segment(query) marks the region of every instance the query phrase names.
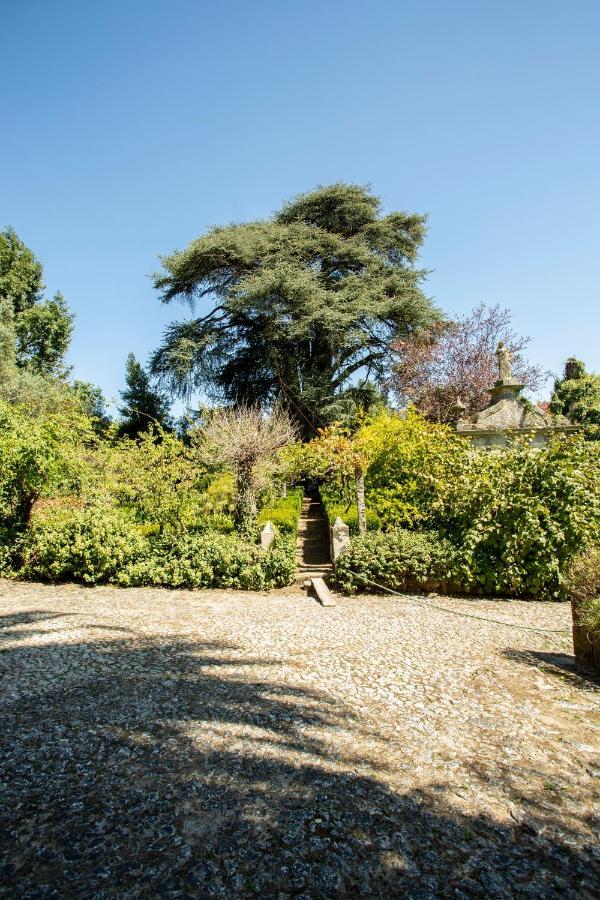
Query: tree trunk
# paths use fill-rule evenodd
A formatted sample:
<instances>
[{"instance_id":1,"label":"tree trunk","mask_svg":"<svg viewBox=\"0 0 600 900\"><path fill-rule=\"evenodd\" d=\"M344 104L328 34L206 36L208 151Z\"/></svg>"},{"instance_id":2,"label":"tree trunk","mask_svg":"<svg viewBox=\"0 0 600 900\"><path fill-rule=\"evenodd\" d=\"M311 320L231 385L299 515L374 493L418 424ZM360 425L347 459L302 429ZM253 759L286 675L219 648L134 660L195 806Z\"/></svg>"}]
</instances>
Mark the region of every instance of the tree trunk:
<instances>
[{"instance_id":1,"label":"tree trunk","mask_svg":"<svg viewBox=\"0 0 600 900\"><path fill-rule=\"evenodd\" d=\"M359 534L365 534L367 530L365 494L365 490L364 473L362 467L356 465L355 472L356 498L358 514L358 524Z\"/></svg>"},{"instance_id":2,"label":"tree trunk","mask_svg":"<svg viewBox=\"0 0 600 900\"><path fill-rule=\"evenodd\" d=\"M240 466L237 472L237 484L235 504L235 527L238 532L249 537L255 536L257 527L257 506L253 466Z\"/></svg>"}]
</instances>

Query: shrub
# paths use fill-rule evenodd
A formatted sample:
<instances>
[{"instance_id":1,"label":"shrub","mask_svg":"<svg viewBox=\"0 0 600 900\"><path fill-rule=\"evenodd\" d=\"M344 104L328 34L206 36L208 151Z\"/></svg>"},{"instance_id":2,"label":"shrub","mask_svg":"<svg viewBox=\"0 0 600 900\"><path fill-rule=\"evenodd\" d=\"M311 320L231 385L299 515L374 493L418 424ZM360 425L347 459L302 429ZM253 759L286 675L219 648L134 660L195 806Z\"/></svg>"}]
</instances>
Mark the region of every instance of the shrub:
<instances>
[{"instance_id":1,"label":"shrub","mask_svg":"<svg viewBox=\"0 0 600 900\"><path fill-rule=\"evenodd\" d=\"M349 547L341 554L336 563L334 574L335 582L346 591L371 590L375 584L398 590L413 586L427 586L428 582L446 580L453 572L455 551L449 541L439 538L436 534L428 532L416 533L401 528L387 533L370 533L354 539Z\"/></svg>"},{"instance_id":2,"label":"shrub","mask_svg":"<svg viewBox=\"0 0 600 900\"><path fill-rule=\"evenodd\" d=\"M573 556L595 537L600 527L600 457L594 445L577 439L558 438L542 450L536 450L520 441L501 451L471 453L450 483L441 484L436 514L439 530L456 546L458 553L456 580L466 588L480 592L557 599L566 597L565 573Z\"/></svg>"},{"instance_id":3,"label":"shrub","mask_svg":"<svg viewBox=\"0 0 600 900\"><path fill-rule=\"evenodd\" d=\"M150 431L141 434L137 440L126 437L112 443L103 443L101 456L104 469L103 487L108 490L110 499L115 501L126 510L138 524L158 526L159 531L185 531L207 515L206 492L200 489L201 472L193 459L191 452L177 436L158 427L152 427Z\"/></svg>"},{"instance_id":4,"label":"shrub","mask_svg":"<svg viewBox=\"0 0 600 900\"><path fill-rule=\"evenodd\" d=\"M558 436L544 449L533 449L527 441L516 440L505 449L485 452L474 448L465 440L460 447L441 433L439 460L435 460L434 426L421 427L411 414L405 419L399 418L390 435L400 439L400 448L379 444L379 424L374 433L374 449L367 475L367 498L371 514L370 525L393 531L399 522L422 533L434 531L453 545L451 581L471 592L563 600L568 594L564 576L574 555L594 540L600 528L600 447L579 437ZM331 487L321 490L329 520L339 514L355 531L356 517L341 504ZM386 483L389 487L389 497L385 499Z\"/></svg>"},{"instance_id":5,"label":"shrub","mask_svg":"<svg viewBox=\"0 0 600 900\"><path fill-rule=\"evenodd\" d=\"M19 574L23 578L56 581L73 580L91 584L104 583L115 580L119 572L142 554L144 547L144 537L120 511L110 508L92 507L53 514L46 519L34 521L29 531L23 536L19 550L22 562Z\"/></svg>"},{"instance_id":6,"label":"shrub","mask_svg":"<svg viewBox=\"0 0 600 900\"><path fill-rule=\"evenodd\" d=\"M295 549L292 541L280 538L275 546L266 554L258 545L242 540L234 535L185 533L152 539L147 544L143 553L117 573L116 580L122 586L139 586L148 585L189 588L236 588L250 590L262 590L289 584L295 574Z\"/></svg>"},{"instance_id":7,"label":"shrub","mask_svg":"<svg viewBox=\"0 0 600 900\"><path fill-rule=\"evenodd\" d=\"M188 532L161 536L142 533L147 530L135 525L119 510L96 507L52 514L45 520L35 521L30 530L22 537L19 549L22 560L19 576L30 579L61 581L72 580L90 584L115 583L124 586L152 585L170 587L201 588L213 587L251 589L257 590L286 585L292 580L295 572L295 547L293 539L279 536L274 547L267 554L257 545L233 535Z\"/></svg>"},{"instance_id":8,"label":"shrub","mask_svg":"<svg viewBox=\"0 0 600 900\"><path fill-rule=\"evenodd\" d=\"M588 548L586 552L577 556L570 568L567 579L567 588L570 596L574 603L576 624L586 626L592 631L600 630L600 544L596 544Z\"/></svg>"},{"instance_id":9,"label":"shrub","mask_svg":"<svg viewBox=\"0 0 600 900\"><path fill-rule=\"evenodd\" d=\"M16 536L12 530L0 526L0 577L11 575L13 570L13 559Z\"/></svg>"},{"instance_id":10,"label":"shrub","mask_svg":"<svg viewBox=\"0 0 600 900\"><path fill-rule=\"evenodd\" d=\"M267 521L271 521L282 533L297 536L298 523L302 508L303 490L300 486L288 489L286 496L279 498L263 508L259 515L259 525L261 529Z\"/></svg>"},{"instance_id":11,"label":"shrub","mask_svg":"<svg viewBox=\"0 0 600 900\"><path fill-rule=\"evenodd\" d=\"M78 489L89 467L86 456L87 448L93 437L91 421L68 408L36 417L31 415L24 408L9 406L0 400L0 523L24 529L29 523L34 506L42 497L52 496Z\"/></svg>"},{"instance_id":12,"label":"shrub","mask_svg":"<svg viewBox=\"0 0 600 900\"><path fill-rule=\"evenodd\" d=\"M357 433L355 442L362 447L369 462L366 473L367 507L384 530L403 527L427 530L438 524L435 520L440 498L440 489L453 483L457 472L461 470L472 451L469 444L455 434L446 426L426 422L410 407L404 415L381 414Z\"/></svg>"}]
</instances>

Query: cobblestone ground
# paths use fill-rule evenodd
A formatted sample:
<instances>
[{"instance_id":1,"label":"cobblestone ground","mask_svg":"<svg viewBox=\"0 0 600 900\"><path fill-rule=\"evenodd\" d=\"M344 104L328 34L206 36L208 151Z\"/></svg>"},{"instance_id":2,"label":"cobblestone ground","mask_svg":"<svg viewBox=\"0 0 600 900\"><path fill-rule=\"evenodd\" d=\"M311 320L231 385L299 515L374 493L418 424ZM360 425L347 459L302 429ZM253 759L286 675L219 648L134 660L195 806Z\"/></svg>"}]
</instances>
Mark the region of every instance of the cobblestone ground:
<instances>
[{"instance_id":1,"label":"cobblestone ground","mask_svg":"<svg viewBox=\"0 0 600 900\"><path fill-rule=\"evenodd\" d=\"M597 897L599 884L598 822L591 809L599 771L598 738L600 688L594 678L572 669L570 638L518 630L425 607L413 598L340 598L337 608L325 610L299 592L261 594L40 586L0 582L3 794L0 804L4 858L1 879L3 896L107 898L162 897ZM570 616L567 605L440 598L434 601L452 609L536 627L568 629Z\"/></svg>"}]
</instances>

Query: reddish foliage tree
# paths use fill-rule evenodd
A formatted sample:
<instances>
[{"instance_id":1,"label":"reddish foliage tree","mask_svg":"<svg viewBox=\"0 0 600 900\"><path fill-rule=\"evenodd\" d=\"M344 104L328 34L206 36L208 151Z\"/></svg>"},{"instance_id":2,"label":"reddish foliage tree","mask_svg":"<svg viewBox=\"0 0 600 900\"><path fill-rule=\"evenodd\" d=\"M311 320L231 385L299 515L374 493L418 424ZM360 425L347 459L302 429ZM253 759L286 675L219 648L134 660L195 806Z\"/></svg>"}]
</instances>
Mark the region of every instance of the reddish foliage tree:
<instances>
[{"instance_id":1,"label":"reddish foliage tree","mask_svg":"<svg viewBox=\"0 0 600 900\"><path fill-rule=\"evenodd\" d=\"M495 353L499 340L503 341L512 354L513 376L531 390L540 389L549 375L539 367L528 364L522 353L530 340L516 334L511 327L511 314L509 310L481 303L471 313L451 322L438 325L419 336L396 341L393 348L397 360L391 382L391 387L402 404L412 403L428 419L438 422L451 422L454 417L453 407L459 397L466 407L465 416L473 415L485 407L489 401L488 389L498 378L497 361Z\"/></svg>"}]
</instances>

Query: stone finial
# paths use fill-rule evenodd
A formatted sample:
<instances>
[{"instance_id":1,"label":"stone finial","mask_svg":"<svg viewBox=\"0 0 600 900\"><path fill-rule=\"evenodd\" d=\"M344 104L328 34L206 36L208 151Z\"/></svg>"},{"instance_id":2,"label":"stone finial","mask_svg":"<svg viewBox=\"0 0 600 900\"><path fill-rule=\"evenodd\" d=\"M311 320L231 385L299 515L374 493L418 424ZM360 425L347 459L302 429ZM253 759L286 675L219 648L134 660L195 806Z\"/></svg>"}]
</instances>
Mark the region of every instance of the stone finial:
<instances>
[{"instance_id":1,"label":"stone finial","mask_svg":"<svg viewBox=\"0 0 600 900\"><path fill-rule=\"evenodd\" d=\"M458 396L455 402L452 407L453 419L457 423L462 422L464 418L464 414L466 410L465 404L461 400Z\"/></svg>"},{"instance_id":2,"label":"stone finial","mask_svg":"<svg viewBox=\"0 0 600 900\"><path fill-rule=\"evenodd\" d=\"M335 563L340 554L350 544L350 535L348 525L343 522L338 515L331 529L331 553L332 561Z\"/></svg>"},{"instance_id":3,"label":"stone finial","mask_svg":"<svg viewBox=\"0 0 600 900\"><path fill-rule=\"evenodd\" d=\"M275 530L273 524L269 521L267 521L264 526L261 532L260 539L261 537L261 545L262 549L266 551L269 550L275 538Z\"/></svg>"},{"instance_id":4,"label":"stone finial","mask_svg":"<svg viewBox=\"0 0 600 900\"><path fill-rule=\"evenodd\" d=\"M512 380L512 366L511 362L512 358L512 354L505 345L503 341L499 341L496 352L496 356L498 361L499 380L502 381L506 380L508 381Z\"/></svg>"}]
</instances>

